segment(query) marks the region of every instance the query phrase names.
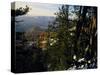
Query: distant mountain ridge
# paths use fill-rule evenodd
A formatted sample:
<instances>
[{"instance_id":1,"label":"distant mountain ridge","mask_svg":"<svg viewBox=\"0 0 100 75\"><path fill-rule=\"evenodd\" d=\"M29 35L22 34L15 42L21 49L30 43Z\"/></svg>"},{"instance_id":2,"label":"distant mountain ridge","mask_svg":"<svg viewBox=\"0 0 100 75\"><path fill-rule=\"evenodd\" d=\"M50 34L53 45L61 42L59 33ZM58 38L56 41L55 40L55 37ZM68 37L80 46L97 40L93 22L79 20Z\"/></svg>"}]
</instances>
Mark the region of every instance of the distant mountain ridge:
<instances>
[{"instance_id":1,"label":"distant mountain ridge","mask_svg":"<svg viewBox=\"0 0 100 75\"><path fill-rule=\"evenodd\" d=\"M34 30L36 28L41 30L45 29L43 30L47 29L48 25L48 23L54 21L55 17L51 16L18 16L20 17L16 17L17 22L18 21L21 21L22 19L22 22L15 23L16 27L15 25L16 29L16 32L24 32L28 30L33 28Z\"/></svg>"}]
</instances>

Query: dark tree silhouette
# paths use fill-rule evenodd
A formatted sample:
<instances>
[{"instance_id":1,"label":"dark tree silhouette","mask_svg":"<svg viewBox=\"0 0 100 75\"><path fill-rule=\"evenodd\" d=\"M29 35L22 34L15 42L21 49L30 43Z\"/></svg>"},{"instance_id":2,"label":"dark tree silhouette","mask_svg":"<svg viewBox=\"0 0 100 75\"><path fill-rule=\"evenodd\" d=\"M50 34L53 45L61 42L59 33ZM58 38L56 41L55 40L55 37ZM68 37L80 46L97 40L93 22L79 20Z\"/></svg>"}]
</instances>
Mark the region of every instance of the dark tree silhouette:
<instances>
[{"instance_id":1,"label":"dark tree silhouette","mask_svg":"<svg viewBox=\"0 0 100 75\"><path fill-rule=\"evenodd\" d=\"M26 7L24 8L21 7L16 9L11 9L11 16L14 17L24 15L28 13L29 12L29 8L26 4Z\"/></svg>"}]
</instances>

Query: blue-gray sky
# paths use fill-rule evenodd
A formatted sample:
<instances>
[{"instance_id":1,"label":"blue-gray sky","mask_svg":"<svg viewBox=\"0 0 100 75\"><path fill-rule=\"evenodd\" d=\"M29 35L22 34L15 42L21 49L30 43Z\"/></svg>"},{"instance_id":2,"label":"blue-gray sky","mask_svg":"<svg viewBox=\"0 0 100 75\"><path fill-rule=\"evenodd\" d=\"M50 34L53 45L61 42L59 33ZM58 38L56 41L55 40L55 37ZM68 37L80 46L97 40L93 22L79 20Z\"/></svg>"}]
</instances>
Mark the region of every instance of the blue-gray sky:
<instances>
[{"instance_id":1,"label":"blue-gray sky","mask_svg":"<svg viewBox=\"0 0 100 75\"><path fill-rule=\"evenodd\" d=\"M27 5L30 9L30 10L27 15L30 16L55 16L54 13L58 12L58 8L62 6L59 4L52 4L44 3L40 3L26 2L16 2L15 5L15 9L21 7L25 7Z\"/></svg>"}]
</instances>

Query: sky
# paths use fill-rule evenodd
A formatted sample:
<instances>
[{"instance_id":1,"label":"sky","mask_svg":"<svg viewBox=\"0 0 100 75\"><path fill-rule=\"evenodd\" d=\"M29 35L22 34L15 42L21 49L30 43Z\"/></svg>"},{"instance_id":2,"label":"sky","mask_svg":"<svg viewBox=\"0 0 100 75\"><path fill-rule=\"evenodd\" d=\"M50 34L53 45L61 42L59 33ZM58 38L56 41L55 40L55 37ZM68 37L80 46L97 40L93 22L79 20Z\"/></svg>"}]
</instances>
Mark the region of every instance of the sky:
<instances>
[{"instance_id":1,"label":"sky","mask_svg":"<svg viewBox=\"0 0 100 75\"><path fill-rule=\"evenodd\" d=\"M16 2L15 5L15 9L22 7L26 8L25 7L26 5L30 8L29 12L26 14L29 16L56 16L53 14L59 11L60 10L58 10L60 6L61 8L61 4L52 4L44 3L40 3L26 2Z\"/></svg>"}]
</instances>

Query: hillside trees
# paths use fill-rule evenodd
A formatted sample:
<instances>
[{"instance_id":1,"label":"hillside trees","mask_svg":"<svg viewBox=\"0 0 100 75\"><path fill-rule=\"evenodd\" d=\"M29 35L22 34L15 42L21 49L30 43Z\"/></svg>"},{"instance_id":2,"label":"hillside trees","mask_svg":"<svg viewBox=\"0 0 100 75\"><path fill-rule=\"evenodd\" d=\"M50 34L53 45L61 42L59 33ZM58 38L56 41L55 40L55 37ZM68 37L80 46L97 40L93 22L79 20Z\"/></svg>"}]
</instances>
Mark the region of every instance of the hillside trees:
<instances>
[{"instance_id":1,"label":"hillside trees","mask_svg":"<svg viewBox=\"0 0 100 75\"><path fill-rule=\"evenodd\" d=\"M48 33L52 32L56 32L57 35L54 37L52 38L55 39L55 37L57 42L51 46L50 43L50 41L48 41L48 47L47 54L48 52L48 57L50 60L48 62L49 65L48 66L50 70L63 70L68 69L73 66L76 66L76 69L78 69L83 65L82 69L83 68L96 68L97 56L97 13L97 9L96 7L82 6L69 6L63 5L60 9L59 7L59 12L55 14L56 16L56 18L54 22L49 25L48 29ZM75 15L75 19L73 16L71 18L71 15ZM47 37L50 38L50 35ZM71 8L73 9L70 9Z\"/></svg>"}]
</instances>

